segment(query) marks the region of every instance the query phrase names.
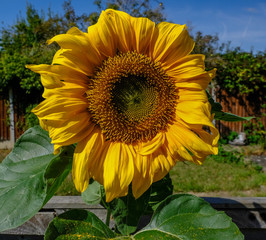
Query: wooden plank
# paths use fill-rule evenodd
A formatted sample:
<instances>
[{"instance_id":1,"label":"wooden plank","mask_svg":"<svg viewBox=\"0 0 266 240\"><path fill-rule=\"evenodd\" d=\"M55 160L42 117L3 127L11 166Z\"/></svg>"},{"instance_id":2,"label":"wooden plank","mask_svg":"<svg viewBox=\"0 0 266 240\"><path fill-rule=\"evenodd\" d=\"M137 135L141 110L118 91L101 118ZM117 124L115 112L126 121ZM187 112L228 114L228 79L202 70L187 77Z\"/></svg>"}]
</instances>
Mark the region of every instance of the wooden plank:
<instances>
[{"instance_id":1,"label":"wooden plank","mask_svg":"<svg viewBox=\"0 0 266 240\"><path fill-rule=\"evenodd\" d=\"M55 196L51 198L43 208L44 210L53 209L105 209L100 205L89 205L84 202L80 196Z\"/></svg>"},{"instance_id":2,"label":"wooden plank","mask_svg":"<svg viewBox=\"0 0 266 240\"><path fill-rule=\"evenodd\" d=\"M263 239L256 237L266 233L266 197L243 197L227 198L203 197L203 199L210 203L217 210L226 212L238 226L243 233L245 233L246 240L250 240ZM81 196L63 196L65 197L55 196L31 219L20 227L2 232L0 235L0 239L20 239L13 236L25 236L32 240L37 236L43 236L50 221L56 216L70 209L86 209L96 214L104 223L106 216L106 209L99 205L88 205L82 201ZM148 222L149 218L142 218L142 225ZM114 229L114 222L111 218L111 228ZM13 238L6 238L11 236L15 237Z\"/></svg>"},{"instance_id":3,"label":"wooden plank","mask_svg":"<svg viewBox=\"0 0 266 240\"><path fill-rule=\"evenodd\" d=\"M262 209L266 209L266 197L234 197L230 198L212 197L201 197L206 201L208 202L216 209L258 209L258 210Z\"/></svg>"}]
</instances>

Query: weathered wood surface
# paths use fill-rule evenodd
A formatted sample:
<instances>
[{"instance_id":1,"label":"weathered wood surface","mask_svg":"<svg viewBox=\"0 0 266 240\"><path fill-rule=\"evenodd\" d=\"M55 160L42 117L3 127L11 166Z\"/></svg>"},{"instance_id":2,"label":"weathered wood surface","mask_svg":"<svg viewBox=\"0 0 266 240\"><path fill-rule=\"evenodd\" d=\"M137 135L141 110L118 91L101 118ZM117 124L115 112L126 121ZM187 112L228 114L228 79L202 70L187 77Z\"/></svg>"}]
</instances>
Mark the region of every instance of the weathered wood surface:
<instances>
[{"instance_id":1,"label":"weathered wood surface","mask_svg":"<svg viewBox=\"0 0 266 240\"><path fill-rule=\"evenodd\" d=\"M266 239L266 197L257 197L253 198L251 197L227 198L205 197L203 198L210 203L215 209L226 212L238 226L245 236L245 240L261 240ZM43 239L44 232L51 220L56 216L70 209L87 209L95 214L103 221L105 221L106 215L106 211L101 205L88 205L82 201L81 197L77 196L63 196L65 197L55 196L31 219L20 227L2 232L0 234L0 240L8 240L25 239L32 240ZM115 223L111 220L111 228Z\"/></svg>"}]
</instances>

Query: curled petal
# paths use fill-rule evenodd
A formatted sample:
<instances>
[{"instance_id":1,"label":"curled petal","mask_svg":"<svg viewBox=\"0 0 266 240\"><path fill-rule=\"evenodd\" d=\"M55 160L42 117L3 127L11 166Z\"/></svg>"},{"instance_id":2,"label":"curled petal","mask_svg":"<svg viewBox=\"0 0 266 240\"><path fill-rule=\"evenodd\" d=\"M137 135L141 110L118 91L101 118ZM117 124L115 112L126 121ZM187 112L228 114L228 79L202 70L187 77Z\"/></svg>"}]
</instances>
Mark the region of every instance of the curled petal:
<instances>
[{"instance_id":1,"label":"curled petal","mask_svg":"<svg viewBox=\"0 0 266 240\"><path fill-rule=\"evenodd\" d=\"M168 64L164 66L164 68L167 72L168 75L173 77L178 80L179 79L189 79L192 77L197 76L205 72L205 66L204 59L205 61L205 56L200 54L194 54L192 55L188 55L181 58L174 62Z\"/></svg>"},{"instance_id":2,"label":"curled petal","mask_svg":"<svg viewBox=\"0 0 266 240\"><path fill-rule=\"evenodd\" d=\"M200 134L205 142L208 138L208 142L212 147L213 153L211 154L217 154L217 146L219 137L219 133L217 129L215 127L212 122L213 118L211 115L211 107L209 103L207 102L205 103L201 102L188 101L184 102L180 102L177 106L177 110L176 112L178 117L179 117L186 123L190 124L191 129L195 131ZM208 127L210 130L212 134L209 133L203 130L203 126Z\"/></svg>"},{"instance_id":3,"label":"curled petal","mask_svg":"<svg viewBox=\"0 0 266 240\"><path fill-rule=\"evenodd\" d=\"M105 14L108 16L109 20L112 24L118 46L118 50L122 52L126 52L134 50L133 48L135 40L134 36L134 32L132 28L130 15L124 12L111 10L112 9L107 9L106 11L101 14Z\"/></svg>"},{"instance_id":4,"label":"curled petal","mask_svg":"<svg viewBox=\"0 0 266 240\"><path fill-rule=\"evenodd\" d=\"M153 48L158 34L158 31L156 27L155 28L155 23L150 20L147 18L131 18L132 29L133 28L134 29L135 41L133 41L134 44L133 49L137 51L139 53L149 55Z\"/></svg>"},{"instance_id":5,"label":"curled petal","mask_svg":"<svg viewBox=\"0 0 266 240\"><path fill-rule=\"evenodd\" d=\"M137 198L141 196L151 185L153 181L153 176L151 166L151 155L145 156L144 156L137 154L135 159L134 160L134 176L132 182L132 191L135 198Z\"/></svg>"},{"instance_id":6,"label":"curled petal","mask_svg":"<svg viewBox=\"0 0 266 240\"><path fill-rule=\"evenodd\" d=\"M37 115L39 119L45 120L56 121L61 121L63 122L68 121L69 118L73 116L82 112L86 112L87 106L86 99L82 99L72 98L67 99L63 97L55 95L53 97L49 97L49 98L45 100L32 110L33 113Z\"/></svg>"},{"instance_id":7,"label":"curled petal","mask_svg":"<svg viewBox=\"0 0 266 240\"><path fill-rule=\"evenodd\" d=\"M54 56L53 64L60 64L64 63L64 58L68 59L73 62L75 66L88 75L90 75L92 71L93 66L100 65L102 61L101 56L97 50L93 46L89 40L87 34L82 32L76 28L70 30L65 34L61 34L57 35L48 41L48 45L53 42L57 42L63 51L58 52L58 54Z\"/></svg>"},{"instance_id":8,"label":"curled petal","mask_svg":"<svg viewBox=\"0 0 266 240\"><path fill-rule=\"evenodd\" d=\"M139 144L139 148L137 152L142 155L149 155L153 153L159 149L164 143L165 139L165 134L161 132L157 134L152 140L145 142Z\"/></svg>"},{"instance_id":9,"label":"curled petal","mask_svg":"<svg viewBox=\"0 0 266 240\"><path fill-rule=\"evenodd\" d=\"M97 169L99 168L103 168L103 162L99 160L101 160L101 154L104 147L104 143L102 133L95 127L87 137L78 143L73 157L73 166L72 171L73 179L76 189L81 192L85 191L89 183L90 176L92 177L102 183L102 176L99 176Z\"/></svg>"},{"instance_id":10,"label":"curled petal","mask_svg":"<svg viewBox=\"0 0 266 240\"><path fill-rule=\"evenodd\" d=\"M52 140L52 144L55 144L61 146L65 146L80 142L82 140L91 132L93 128L93 124L90 121L90 117L88 113L84 112L73 116L56 128L51 128L49 132L49 135Z\"/></svg>"},{"instance_id":11,"label":"curled petal","mask_svg":"<svg viewBox=\"0 0 266 240\"><path fill-rule=\"evenodd\" d=\"M190 37L188 33L186 25L181 25L170 23L165 22L161 22L156 26L159 31L157 39L154 48L153 59L162 63L162 66L168 65L189 54L193 50L194 46L194 41Z\"/></svg>"},{"instance_id":12,"label":"curled petal","mask_svg":"<svg viewBox=\"0 0 266 240\"><path fill-rule=\"evenodd\" d=\"M107 13L103 12L102 13L99 18L97 24L93 25L88 28L88 38L91 43L98 52L98 53L101 57L103 61L106 57L113 57L116 53L118 46L118 39L115 35L115 33L113 27L112 20L111 22Z\"/></svg>"}]
</instances>

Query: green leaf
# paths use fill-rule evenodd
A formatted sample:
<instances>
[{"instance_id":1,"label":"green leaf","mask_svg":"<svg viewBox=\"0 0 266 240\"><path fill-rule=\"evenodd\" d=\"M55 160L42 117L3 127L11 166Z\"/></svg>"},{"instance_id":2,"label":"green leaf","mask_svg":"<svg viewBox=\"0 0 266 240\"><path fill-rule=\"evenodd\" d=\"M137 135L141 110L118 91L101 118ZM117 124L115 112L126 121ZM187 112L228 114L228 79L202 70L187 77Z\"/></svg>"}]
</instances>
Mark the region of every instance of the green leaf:
<instances>
[{"instance_id":1,"label":"green leaf","mask_svg":"<svg viewBox=\"0 0 266 240\"><path fill-rule=\"evenodd\" d=\"M170 195L171 195L173 191L173 187L171 179L168 174L161 180L152 184L152 186L137 200L133 197L131 187L129 187L129 194L125 197L113 200L111 203L105 203L105 196L104 187L96 181L91 182L87 189L81 194L83 201L89 204L101 204L108 209L110 209L113 217L116 223L117 229L122 233L126 235L136 231L140 218L144 215L151 215L160 202Z\"/></svg>"},{"instance_id":2,"label":"green leaf","mask_svg":"<svg viewBox=\"0 0 266 240\"><path fill-rule=\"evenodd\" d=\"M150 196L148 204L148 207L145 214L153 214L154 210L156 209L160 202L164 200L167 197L173 194L173 187L171 178L170 177L168 173L164 178L159 181L153 183L150 188Z\"/></svg>"},{"instance_id":3,"label":"green leaf","mask_svg":"<svg viewBox=\"0 0 266 240\"><path fill-rule=\"evenodd\" d=\"M224 112L220 111L222 112L214 112L215 114L214 118L217 120L230 121L230 122L243 121L249 121L255 117L241 117L237 115L230 113Z\"/></svg>"},{"instance_id":4,"label":"green leaf","mask_svg":"<svg viewBox=\"0 0 266 240\"><path fill-rule=\"evenodd\" d=\"M217 211L210 206L207 202L202 199L192 195L184 194L170 196L159 205L155 211L150 223L146 227L136 234L135 234L133 239L143 239L147 240L152 239L171 239L188 240L192 239L203 240L222 240L226 239L235 240L243 240L244 238L242 234L237 227L224 212Z\"/></svg>"},{"instance_id":5,"label":"green leaf","mask_svg":"<svg viewBox=\"0 0 266 240\"><path fill-rule=\"evenodd\" d=\"M211 111L212 115L214 112L214 119L219 120L227 121L231 122L242 121L249 121L255 117L241 117L237 115L231 113L225 112L222 111L222 107L220 103L215 102L212 97L208 91L206 91L208 98L208 100L211 105Z\"/></svg>"},{"instance_id":6,"label":"green leaf","mask_svg":"<svg viewBox=\"0 0 266 240\"><path fill-rule=\"evenodd\" d=\"M69 174L72 169L73 155L75 148L74 144L66 147L63 147L58 155L54 156L47 167L45 172L44 177L45 178L47 187L46 198L43 205L48 202L50 198L54 195L65 179Z\"/></svg>"},{"instance_id":7,"label":"green leaf","mask_svg":"<svg viewBox=\"0 0 266 240\"><path fill-rule=\"evenodd\" d=\"M103 186L99 183L96 181L92 181L94 182L90 183L86 190L81 194L82 199L85 203L92 204L100 204L102 199L102 195L101 193L103 190Z\"/></svg>"},{"instance_id":8,"label":"green leaf","mask_svg":"<svg viewBox=\"0 0 266 240\"><path fill-rule=\"evenodd\" d=\"M150 189L145 192L142 196L137 199L135 199L132 193L132 190L130 185L129 190L129 191L127 196L116 199L115 199L108 204L111 210L112 216L114 219L116 224L116 228L124 235L128 235L136 231L140 219L143 214L148 206L150 194Z\"/></svg>"},{"instance_id":9,"label":"green leaf","mask_svg":"<svg viewBox=\"0 0 266 240\"><path fill-rule=\"evenodd\" d=\"M57 155L53 155L53 146L47 132L37 126L25 132L17 141L12 151L4 160L0 165L0 231L16 227L24 223L37 213L41 208L53 195L71 169L72 161L70 155L73 154L73 147L68 147Z\"/></svg>"},{"instance_id":10,"label":"green leaf","mask_svg":"<svg viewBox=\"0 0 266 240\"><path fill-rule=\"evenodd\" d=\"M90 212L85 210L75 209L76 210L71 210L62 214L55 218L50 223L46 231L44 239L46 240L63 239L92 239L96 240L101 239L108 239L113 238L117 235L113 232L94 214Z\"/></svg>"}]
</instances>

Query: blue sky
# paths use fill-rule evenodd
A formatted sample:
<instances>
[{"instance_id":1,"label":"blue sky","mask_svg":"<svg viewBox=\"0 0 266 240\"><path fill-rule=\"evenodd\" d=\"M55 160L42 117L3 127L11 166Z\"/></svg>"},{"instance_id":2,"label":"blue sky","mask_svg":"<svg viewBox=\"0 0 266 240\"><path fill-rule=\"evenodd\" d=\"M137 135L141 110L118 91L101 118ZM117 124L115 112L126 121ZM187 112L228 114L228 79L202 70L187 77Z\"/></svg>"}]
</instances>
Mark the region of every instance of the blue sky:
<instances>
[{"instance_id":1,"label":"blue sky","mask_svg":"<svg viewBox=\"0 0 266 240\"><path fill-rule=\"evenodd\" d=\"M168 22L169 21L181 24L188 24L193 26L193 31L200 31L204 34L218 34L220 41L223 42L231 41L231 46L235 47L239 46L246 51L250 51L252 47L256 51L264 51L266 47L266 0L260 0L188 0L184 1L178 0L161 0L166 8L164 12ZM54 13L58 13L62 12L62 4L65 0L0 0L1 4L0 13L0 26L5 26L14 24L18 16L24 16L27 2L32 4L38 10L44 9L46 12L49 6ZM72 4L77 14L89 13L97 9L93 4L94 0L72 0ZM150 0L155 4L159 4L160 0Z\"/></svg>"}]
</instances>

